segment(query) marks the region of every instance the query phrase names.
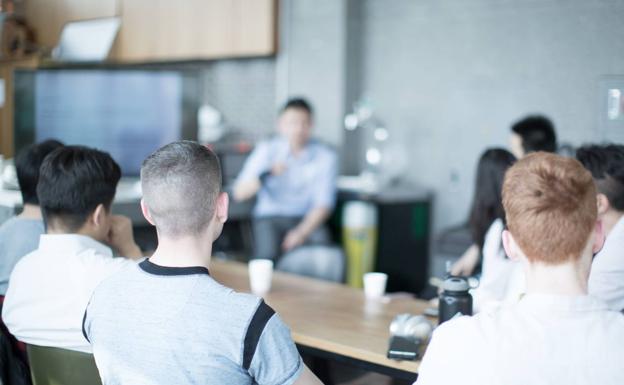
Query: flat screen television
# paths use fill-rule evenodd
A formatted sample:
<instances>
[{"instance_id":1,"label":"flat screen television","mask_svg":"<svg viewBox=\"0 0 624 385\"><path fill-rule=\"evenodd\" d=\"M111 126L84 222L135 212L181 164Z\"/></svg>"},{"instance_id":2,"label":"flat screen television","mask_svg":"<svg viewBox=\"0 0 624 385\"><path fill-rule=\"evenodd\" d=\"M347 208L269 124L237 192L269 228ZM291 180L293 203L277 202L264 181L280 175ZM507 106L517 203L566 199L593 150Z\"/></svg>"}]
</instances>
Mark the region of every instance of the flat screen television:
<instances>
[{"instance_id":1,"label":"flat screen television","mask_svg":"<svg viewBox=\"0 0 624 385\"><path fill-rule=\"evenodd\" d=\"M86 69L65 68L59 69L19 70L15 72L14 98L15 102L14 135L16 152L28 144L52 138L59 140L68 145L84 145L108 152L119 164L124 176L138 176L143 159L162 145L181 139L195 140L197 129L197 110L199 103L199 89L196 71L183 71L137 68L108 69L98 68Z\"/></svg>"}]
</instances>

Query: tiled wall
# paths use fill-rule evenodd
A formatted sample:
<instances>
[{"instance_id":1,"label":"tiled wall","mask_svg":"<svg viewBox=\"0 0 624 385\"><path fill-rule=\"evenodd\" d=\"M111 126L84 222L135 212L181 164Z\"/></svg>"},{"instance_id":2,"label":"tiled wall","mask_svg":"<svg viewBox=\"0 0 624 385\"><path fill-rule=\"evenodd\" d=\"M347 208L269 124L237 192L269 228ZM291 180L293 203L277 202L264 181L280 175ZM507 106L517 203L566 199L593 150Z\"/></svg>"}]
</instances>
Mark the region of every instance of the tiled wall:
<instances>
[{"instance_id":1,"label":"tiled wall","mask_svg":"<svg viewBox=\"0 0 624 385\"><path fill-rule=\"evenodd\" d=\"M249 135L258 138L269 134L273 131L277 109L275 75L275 59L271 57L258 58L221 60L206 63L201 65L201 73L203 102L211 105L222 112L228 125Z\"/></svg>"}]
</instances>

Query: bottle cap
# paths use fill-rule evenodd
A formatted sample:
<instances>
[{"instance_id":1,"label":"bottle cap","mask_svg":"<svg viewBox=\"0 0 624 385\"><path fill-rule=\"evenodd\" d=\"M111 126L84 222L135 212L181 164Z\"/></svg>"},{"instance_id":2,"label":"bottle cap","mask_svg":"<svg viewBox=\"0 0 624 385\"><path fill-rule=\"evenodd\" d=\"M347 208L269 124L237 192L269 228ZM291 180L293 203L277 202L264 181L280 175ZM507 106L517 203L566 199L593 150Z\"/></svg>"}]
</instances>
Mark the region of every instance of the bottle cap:
<instances>
[{"instance_id":1,"label":"bottle cap","mask_svg":"<svg viewBox=\"0 0 624 385\"><path fill-rule=\"evenodd\" d=\"M453 291L458 292L467 291L471 288L466 278L460 277L449 277L443 282L443 286L444 291Z\"/></svg>"}]
</instances>

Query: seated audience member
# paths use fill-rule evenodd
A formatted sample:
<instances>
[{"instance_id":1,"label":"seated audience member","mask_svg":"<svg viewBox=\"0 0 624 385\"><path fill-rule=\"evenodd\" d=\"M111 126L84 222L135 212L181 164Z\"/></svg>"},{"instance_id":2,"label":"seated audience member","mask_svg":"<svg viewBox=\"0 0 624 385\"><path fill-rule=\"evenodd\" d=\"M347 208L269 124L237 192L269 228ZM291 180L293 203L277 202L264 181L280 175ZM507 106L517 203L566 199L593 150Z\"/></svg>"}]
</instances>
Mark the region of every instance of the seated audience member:
<instances>
[{"instance_id":1,"label":"seated audience member","mask_svg":"<svg viewBox=\"0 0 624 385\"><path fill-rule=\"evenodd\" d=\"M104 281L95 291L86 311L83 324L85 336L91 343L103 384L320 384L304 364L291 338L289 330L275 312L260 299L252 295L237 293L215 281L209 273L212 245L221 232L228 215L228 195L221 191L221 171L217 157L208 149L194 142L180 141L162 147L144 161L141 170L141 180L143 191L142 209L146 219L157 228L158 247L151 257Z\"/></svg>"},{"instance_id":2,"label":"seated audience member","mask_svg":"<svg viewBox=\"0 0 624 385\"><path fill-rule=\"evenodd\" d=\"M39 169L45 157L55 149L62 146L60 142L53 140L49 140L36 144L30 145L19 152L15 159L15 166L23 204L23 210L19 215L4 222L0 227L0 295L4 296L8 286L9 277L16 263L22 257L36 249L39 242L40 235L44 233L44 226L36 192L36 188L39 176Z\"/></svg>"},{"instance_id":3,"label":"seated audience member","mask_svg":"<svg viewBox=\"0 0 624 385\"><path fill-rule=\"evenodd\" d=\"M502 188L505 172L516 160L514 156L505 149L487 149L479 159L475 184L475 191L469 219L469 225L473 240L477 247L475 258L482 256L482 272L479 286L474 293L475 310L489 302L504 300L508 295L522 289L523 283L518 284L518 278L522 279L521 274L514 273L518 268L518 264L508 258L505 254L502 243L502 233L504 229L504 211L502 203Z\"/></svg>"},{"instance_id":4,"label":"seated audience member","mask_svg":"<svg viewBox=\"0 0 624 385\"><path fill-rule=\"evenodd\" d=\"M555 129L553 124L547 117L539 115L532 115L521 119L513 124L511 128L512 132L510 142L511 151L519 160L530 153L540 151L554 153L557 151L557 142Z\"/></svg>"},{"instance_id":5,"label":"seated audience member","mask_svg":"<svg viewBox=\"0 0 624 385\"><path fill-rule=\"evenodd\" d=\"M598 216L602 222L604 231L607 237L603 247L593 260L588 289L590 294L604 301L614 310L624 310L624 153L624 146L618 145L610 145L600 146L592 145L582 147L577 150L576 157L592 174L597 188Z\"/></svg>"},{"instance_id":6,"label":"seated audience member","mask_svg":"<svg viewBox=\"0 0 624 385\"><path fill-rule=\"evenodd\" d=\"M552 154L535 153L519 161L508 170L503 187L503 199L508 229L502 236L507 255L522 263L526 278L527 293L518 301L470 317L464 316L446 322L435 330L420 367L417 384L624 384L624 374L621 363L624 352L624 314L610 310L605 303L586 294L593 253L601 249L604 238L602 224L597 215L596 191L591 175L577 160Z\"/></svg>"},{"instance_id":7,"label":"seated audience member","mask_svg":"<svg viewBox=\"0 0 624 385\"><path fill-rule=\"evenodd\" d=\"M555 129L553 124L548 118L538 115L528 116L514 123L511 128L510 145L511 151L516 158L520 159L530 153L538 151L553 152L557 152L557 145ZM475 243L467 249L457 262L453 266L451 272L454 275L470 275L474 273L479 261L479 245Z\"/></svg>"},{"instance_id":8,"label":"seated audience member","mask_svg":"<svg viewBox=\"0 0 624 385\"><path fill-rule=\"evenodd\" d=\"M85 308L94 289L103 279L129 264L135 264L125 258L113 258L112 246L122 255L132 258L141 258L141 252L134 240L130 221L124 217L112 215L110 209L120 175L120 168L107 153L83 147L69 146L57 149L48 155L41 166L37 193L47 231L41 238L37 249L19 260L11 275L2 313L2 317L10 332L19 340L29 344L62 348L86 352L91 352L91 347L82 335L81 323Z\"/></svg>"},{"instance_id":9,"label":"seated audience member","mask_svg":"<svg viewBox=\"0 0 624 385\"><path fill-rule=\"evenodd\" d=\"M278 122L278 135L272 139L260 142L249 157L237 179L233 196L237 200L245 200L257 195L257 200L253 213L253 228L255 244L254 257L272 259L303 244L323 244L329 242L329 236L323 225L333 209L336 191L337 160L333 149L310 137L312 126L312 109L304 99L291 99L282 109Z\"/></svg>"}]
</instances>

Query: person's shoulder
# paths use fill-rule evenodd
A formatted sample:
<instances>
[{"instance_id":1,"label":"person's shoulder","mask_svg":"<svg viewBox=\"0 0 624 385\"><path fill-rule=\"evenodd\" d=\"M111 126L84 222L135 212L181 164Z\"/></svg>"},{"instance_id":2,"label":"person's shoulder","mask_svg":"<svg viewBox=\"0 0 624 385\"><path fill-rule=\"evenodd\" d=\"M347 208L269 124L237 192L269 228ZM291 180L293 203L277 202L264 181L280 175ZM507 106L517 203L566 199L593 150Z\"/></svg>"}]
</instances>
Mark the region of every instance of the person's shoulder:
<instances>
[{"instance_id":1,"label":"person's shoulder","mask_svg":"<svg viewBox=\"0 0 624 385\"><path fill-rule=\"evenodd\" d=\"M126 287L134 281L140 274L140 273L137 263L126 263L128 264L123 264L112 274L107 275L94 287L92 301L96 298L106 298L113 299L120 295L123 296L127 295ZM114 258L115 260L124 258Z\"/></svg>"},{"instance_id":2,"label":"person's shoulder","mask_svg":"<svg viewBox=\"0 0 624 385\"><path fill-rule=\"evenodd\" d=\"M137 277L141 275L141 270L138 265L137 261L132 260L122 257L107 257L114 263L120 264L116 273L110 276L105 280L103 282L111 281L113 285L117 282L122 282L133 276ZM106 259L106 257L102 257Z\"/></svg>"},{"instance_id":3,"label":"person's shoulder","mask_svg":"<svg viewBox=\"0 0 624 385\"><path fill-rule=\"evenodd\" d=\"M100 265L124 265L129 264L130 260L122 257L114 257L112 250L109 246L102 244L98 243L84 249L73 255L74 259L78 260L86 266L93 265L99 266Z\"/></svg>"},{"instance_id":4,"label":"person's shoulder","mask_svg":"<svg viewBox=\"0 0 624 385\"><path fill-rule=\"evenodd\" d=\"M247 293L238 292L231 288L223 285L211 277L205 275L205 279L200 279L196 284L195 288L198 298L210 298L210 301L201 301L202 304L210 308L217 307L223 308L224 312L228 312L237 318L244 318L249 317L258 306L258 303L262 300L258 297Z\"/></svg>"},{"instance_id":5,"label":"person's shoulder","mask_svg":"<svg viewBox=\"0 0 624 385\"><path fill-rule=\"evenodd\" d=\"M42 266L41 263L43 257L38 250L35 250L23 256L15 265L12 271L11 276L11 281L22 275L32 278L33 271L40 271Z\"/></svg>"},{"instance_id":6,"label":"person's shoulder","mask_svg":"<svg viewBox=\"0 0 624 385\"><path fill-rule=\"evenodd\" d=\"M1 224L0 225L0 237L4 236L6 234L10 231L15 227L17 221L17 217L11 217L5 221Z\"/></svg>"},{"instance_id":7,"label":"person's shoulder","mask_svg":"<svg viewBox=\"0 0 624 385\"><path fill-rule=\"evenodd\" d=\"M474 316L463 316L452 319L443 323L436 328L433 334L433 338L440 340L456 341L459 337L460 340L475 337L475 339L480 329L479 325L481 321L481 313Z\"/></svg>"},{"instance_id":8,"label":"person's shoulder","mask_svg":"<svg viewBox=\"0 0 624 385\"><path fill-rule=\"evenodd\" d=\"M44 226L42 220L31 219L27 219L16 217L11 217L0 225L0 237L12 237L19 232L21 236L25 232L31 233L34 232L41 234L44 232Z\"/></svg>"},{"instance_id":9,"label":"person's shoulder","mask_svg":"<svg viewBox=\"0 0 624 385\"><path fill-rule=\"evenodd\" d=\"M238 292L232 289L226 287L222 287L224 298L225 301L232 306L232 309L248 314L252 314L258 307L262 299L251 294Z\"/></svg>"},{"instance_id":10,"label":"person's shoulder","mask_svg":"<svg viewBox=\"0 0 624 385\"><path fill-rule=\"evenodd\" d=\"M603 325L604 330L605 330L609 333L621 336L620 341L624 341L624 309L621 311L609 310L605 310L598 312L594 313L594 318ZM624 343L622 347L624 350Z\"/></svg>"},{"instance_id":11,"label":"person's shoulder","mask_svg":"<svg viewBox=\"0 0 624 385\"><path fill-rule=\"evenodd\" d=\"M311 138L309 141L309 145L313 148L318 152L329 155L335 156L337 152L336 147L332 144L323 140L316 138Z\"/></svg>"}]
</instances>

